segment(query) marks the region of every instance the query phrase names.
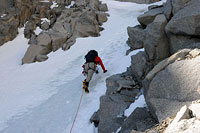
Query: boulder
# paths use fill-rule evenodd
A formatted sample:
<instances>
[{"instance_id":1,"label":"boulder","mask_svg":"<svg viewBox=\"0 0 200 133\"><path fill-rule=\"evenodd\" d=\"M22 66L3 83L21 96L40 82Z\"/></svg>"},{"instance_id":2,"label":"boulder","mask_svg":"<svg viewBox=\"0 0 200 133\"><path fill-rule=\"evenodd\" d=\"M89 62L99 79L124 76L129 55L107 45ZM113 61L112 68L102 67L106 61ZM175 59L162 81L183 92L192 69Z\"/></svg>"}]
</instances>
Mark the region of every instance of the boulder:
<instances>
[{"instance_id":1,"label":"boulder","mask_svg":"<svg viewBox=\"0 0 200 133\"><path fill-rule=\"evenodd\" d=\"M99 36L99 31L100 33L98 21L96 19L96 15L92 10L91 12L87 12L83 13L81 17L76 21L75 29L76 33L79 37L88 37L90 36L95 37Z\"/></svg>"},{"instance_id":2,"label":"boulder","mask_svg":"<svg viewBox=\"0 0 200 133\"><path fill-rule=\"evenodd\" d=\"M67 41L68 37L68 35L63 33L55 32L52 31L50 34L52 42L52 51L54 52L60 48L61 48L63 44Z\"/></svg>"},{"instance_id":3,"label":"boulder","mask_svg":"<svg viewBox=\"0 0 200 133\"><path fill-rule=\"evenodd\" d=\"M178 11L179 13L179 10L183 9L188 3L189 2L192 0L172 0L172 4L173 8L172 12L174 16Z\"/></svg>"},{"instance_id":4,"label":"boulder","mask_svg":"<svg viewBox=\"0 0 200 133\"><path fill-rule=\"evenodd\" d=\"M113 75L107 78L106 81L106 85L107 89L106 94L109 95L107 94L111 94L115 92L116 92L119 86L120 85L116 82L121 79L122 79L122 75L120 74L115 74L117 75Z\"/></svg>"},{"instance_id":5,"label":"boulder","mask_svg":"<svg viewBox=\"0 0 200 133\"><path fill-rule=\"evenodd\" d=\"M50 26L48 22L46 21L42 23L40 28L43 30L48 30Z\"/></svg>"},{"instance_id":6,"label":"boulder","mask_svg":"<svg viewBox=\"0 0 200 133\"><path fill-rule=\"evenodd\" d=\"M140 52L135 55L131 56L131 67L133 75L137 78L138 81L142 81L145 77L147 72L148 67L147 69L147 57L145 52Z\"/></svg>"},{"instance_id":7,"label":"boulder","mask_svg":"<svg viewBox=\"0 0 200 133\"><path fill-rule=\"evenodd\" d=\"M102 12L98 12L97 15L97 20L99 23L101 25L108 20L107 17L107 13Z\"/></svg>"},{"instance_id":8,"label":"boulder","mask_svg":"<svg viewBox=\"0 0 200 133\"><path fill-rule=\"evenodd\" d=\"M186 55L188 55L190 51L189 49L185 49L181 50L178 52L174 54L168 58L165 59L159 63L149 72L145 78L145 80L147 80L151 81L155 76L155 75L164 69L169 65L173 63L177 60L180 59L178 60L182 60L186 58Z\"/></svg>"},{"instance_id":9,"label":"boulder","mask_svg":"<svg viewBox=\"0 0 200 133\"><path fill-rule=\"evenodd\" d=\"M193 2L190 4L186 6L181 10L175 14L169 22L166 27L166 32L168 33L172 33L176 35L193 36L200 36L200 23L199 25L200 17L200 12L199 8L200 6L200 2L197 0L194 0L199 2ZM178 0L179 1L184 1L182 0ZM174 1L178 1L176 0L174 0Z\"/></svg>"},{"instance_id":10,"label":"boulder","mask_svg":"<svg viewBox=\"0 0 200 133\"><path fill-rule=\"evenodd\" d=\"M50 49L51 49L51 45L52 41L50 35L46 32L41 32L38 36L36 40L37 41L37 45L42 45L48 47Z\"/></svg>"},{"instance_id":11,"label":"boulder","mask_svg":"<svg viewBox=\"0 0 200 133\"><path fill-rule=\"evenodd\" d=\"M176 35L174 34L169 34L167 35L169 39L169 44L170 54L173 54L182 49L187 48L193 47L192 45L195 43L199 45L198 42L200 42L200 38L191 36Z\"/></svg>"},{"instance_id":12,"label":"boulder","mask_svg":"<svg viewBox=\"0 0 200 133\"><path fill-rule=\"evenodd\" d=\"M145 99L149 108L151 112L154 116L158 118L159 121L161 121L168 117L172 116L177 110L178 109L179 110L181 105L186 104L192 101L200 98L200 92L199 88L200 88L199 84L200 78L198 71L200 68L198 64L200 63L200 57L196 48L195 51L189 50L185 50L185 52L179 52L179 54L176 54L169 58L173 60L171 60L171 64L164 67L160 67L162 71L158 72L155 71L158 67L157 66L161 66L161 64L166 64L163 62L169 61L169 59L164 60L164 61L159 63L146 77L145 79L149 79L150 82L149 87L145 87ZM149 74L153 72L152 71L154 71L154 73L155 74ZM177 58L177 57L181 57L182 58Z\"/></svg>"},{"instance_id":13,"label":"boulder","mask_svg":"<svg viewBox=\"0 0 200 133\"><path fill-rule=\"evenodd\" d=\"M4 44L5 43L4 39L5 37L4 36L0 36L0 46Z\"/></svg>"},{"instance_id":14,"label":"boulder","mask_svg":"<svg viewBox=\"0 0 200 133\"><path fill-rule=\"evenodd\" d=\"M107 89L106 94L108 95L118 93L123 93L123 89L128 90L129 93L135 95L133 94L137 94L137 89L141 88L139 87L138 87L136 82L134 80L132 76L126 76L122 74L115 74L117 75L113 75L106 79L106 83Z\"/></svg>"},{"instance_id":15,"label":"boulder","mask_svg":"<svg viewBox=\"0 0 200 133\"><path fill-rule=\"evenodd\" d=\"M171 99L161 98L151 98L150 100L149 98L147 103L152 115L159 121L159 123L166 119L168 117L172 117L180 110L182 106L187 105L188 105L192 102L183 102Z\"/></svg>"},{"instance_id":16,"label":"boulder","mask_svg":"<svg viewBox=\"0 0 200 133\"><path fill-rule=\"evenodd\" d=\"M108 11L108 8L106 4L102 4L100 5L99 6L99 11L106 12Z\"/></svg>"},{"instance_id":17,"label":"boulder","mask_svg":"<svg viewBox=\"0 0 200 133\"><path fill-rule=\"evenodd\" d=\"M154 23L149 24L145 30L146 34L146 37L144 41L144 45L145 51L147 55L150 60L153 60L157 62L162 61L160 60L164 59L169 56L168 40L166 35L164 31L164 29L167 23L167 21L164 15L158 15L153 22Z\"/></svg>"},{"instance_id":18,"label":"boulder","mask_svg":"<svg viewBox=\"0 0 200 133\"><path fill-rule=\"evenodd\" d=\"M163 5L150 5L149 7L148 5L148 10L150 10L163 7Z\"/></svg>"},{"instance_id":19,"label":"boulder","mask_svg":"<svg viewBox=\"0 0 200 133\"><path fill-rule=\"evenodd\" d=\"M117 1L127 2L131 2L141 4L147 4L154 3L159 1L161 0L119 0Z\"/></svg>"},{"instance_id":20,"label":"boulder","mask_svg":"<svg viewBox=\"0 0 200 133\"><path fill-rule=\"evenodd\" d=\"M170 20L172 16L172 8L173 10L172 4L172 0L167 0L166 4L164 6L164 14L168 21L169 20Z\"/></svg>"},{"instance_id":21,"label":"boulder","mask_svg":"<svg viewBox=\"0 0 200 133\"><path fill-rule=\"evenodd\" d=\"M141 26L137 25L139 26L132 27L128 27L127 29L129 37L127 43L130 47L132 50L143 48L144 44L145 32L144 30Z\"/></svg>"},{"instance_id":22,"label":"boulder","mask_svg":"<svg viewBox=\"0 0 200 133\"><path fill-rule=\"evenodd\" d=\"M54 24L53 29L54 31L59 32L65 34L69 33L67 32L69 31L65 30L64 25L62 22L58 22L58 21Z\"/></svg>"},{"instance_id":23,"label":"boulder","mask_svg":"<svg viewBox=\"0 0 200 133\"><path fill-rule=\"evenodd\" d=\"M99 122L98 129L98 133L107 133L116 132L117 130L121 125L124 122L125 116L123 116L123 113L126 108L130 105L130 103L124 102L119 100L120 97L125 97L119 95L114 99L109 96L102 96L100 99L99 119L100 120Z\"/></svg>"},{"instance_id":24,"label":"boulder","mask_svg":"<svg viewBox=\"0 0 200 133\"><path fill-rule=\"evenodd\" d=\"M137 107L125 121L122 125L121 128L120 133L126 133L131 132L131 130L141 131L145 131L145 130L150 128L157 124L158 123L151 115L147 110L146 108L139 108Z\"/></svg>"},{"instance_id":25,"label":"boulder","mask_svg":"<svg viewBox=\"0 0 200 133\"><path fill-rule=\"evenodd\" d=\"M33 34L34 34L34 30L36 29L36 23L33 21L28 21L25 26L24 32L24 36L29 39L30 39Z\"/></svg>"},{"instance_id":26,"label":"boulder","mask_svg":"<svg viewBox=\"0 0 200 133\"><path fill-rule=\"evenodd\" d=\"M10 8L14 6L14 0L1 0L0 9L5 9Z\"/></svg>"},{"instance_id":27,"label":"boulder","mask_svg":"<svg viewBox=\"0 0 200 133\"><path fill-rule=\"evenodd\" d=\"M200 120L200 111L199 113L200 107L200 101L198 100L199 101L195 101L188 107L191 111L193 116Z\"/></svg>"},{"instance_id":28,"label":"boulder","mask_svg":"<svg viewBox=\"0 0 200 133\"><path fill-rule=\"evenodd\" d=\"M68 39L62 46L62 50L68 50L71 46L75 44L76 40L76 38L74 37L72 37Z\"/></svg>"},{"instance_id":29,"label":"boulder","mask_svg":"<svg viewBox=\"0 0 200 133\"><path fill-rule=\"evenodd\" d=\"M1 40L0 45L2 45L7 42L12 40L17 36L18 32L19 21L17 16L15 15L17 14L9 14L11 15L7 15L0 19L0 37L1 35L0 40Z\"/></svg>"},{"instance_id":30,"label":"boulder","mask_svg":"<svg viewBox=\"0 0 200 133\"><path fill-rule=\"evenodd\" d=\"M99 122L99 118L98 111L94 113L90 119L91 124L93 122L96 128L97 127L98 127Z\"/></svg>"},{"instance_id":31,"label":"boulder","mask_svg":"<svg viewBox=\"0 0 200 133\"><path fill-rule=\"evenodd\" d=\"M29 44L37 44L37 40L35 39L37 39L37 35L33 34L32 34L30 39L28 43Z\"/></svg>"},{"instance_id":32,"label":"boulder","mask_svg":"<svg viewBox=\"0 0 200 133\"><path fill-rule=\"evenodd\" d=\"M44 55L37 55L36 57L36 61L41 62L46 61L48 58L48 56Z\"/></svg>"},{"instance_id":33,"label":"boulder","mask_svg":"<svg viewBox=\"0 0 200 133\"><path fill-rule=\"evenodd\" d=\"M146 12L142 15L141 15L137 18L141 25L146 27L148 24L152 23L157 15L162 14L164 13L164 9L162 6L161 8L157 8L150 10Z\"/></svg>"},{"instance_id":34,"label":"boulder","mask_svg":"<svg viewBox=\"0 0 200 133\"><path fill-rule=\"evenodd\" d=\"M22 60L22 64L32 63L37 61L38 58L40 62L41 60L40 61L41 57L43 59L47 58L43 56L39 56L42 55L46 55L44 54L49 53L49 49L47 49L47 48L43 46L37 45L32 44L32 45L29 46Z\"/></svg>"},{"instance_id":35,"label":"boulder","mask_svg":"<svg viewBox=\"0 0 200 133\"><path fill-rule=\"evenodd\" d=\"M200 122L200 120L190 114L194 112L187 107L188 106L183 106L177 114L173 121L170 124L167 128L166 127L165 133L174 133L181 132L179 133L195 132L199 132L200 130L199 126ZM194 104L193 106L195 106Z\"/></svg>"}]
</instances>

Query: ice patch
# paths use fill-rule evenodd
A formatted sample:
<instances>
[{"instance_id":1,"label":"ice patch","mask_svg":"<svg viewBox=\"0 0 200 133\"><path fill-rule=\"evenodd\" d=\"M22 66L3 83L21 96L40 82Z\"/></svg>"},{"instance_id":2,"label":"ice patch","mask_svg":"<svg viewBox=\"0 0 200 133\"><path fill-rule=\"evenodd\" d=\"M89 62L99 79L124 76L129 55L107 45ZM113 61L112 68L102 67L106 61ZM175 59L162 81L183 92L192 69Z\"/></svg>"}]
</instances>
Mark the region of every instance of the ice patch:
<instances>
[{"instance_id":1,"label":"ice patch","mask_svg":"<svg viewBox=\"0 0 200 133\"><path fill-rule=\"evenodd\" d=\"M73 0L70 5L64 7L68 8L72 7L75 3Z\"/></svg>"},{"instance_id":2,"label":"ice patch","mask_svg":"<svg viewBox=\"0 0 200 133\"><path fill-rule=\"evenodd\" d=\"M57 3L54 1L53 2L53 3L50 8L53 9L54 7L58 7Z\"/></svg>"},{"instance_id":3,"label":"ice patch","mask_svg":"<svg viewBox=\"0 0 200 133\"><path fill-rule=\"evenodd\" d=\"M7 14L2 14L0 17L1 18L5 17Z\"/></svg>"},{"instance_id":4,"label":"ice patch","mask_svg":"<svg viewBox=\"0 0 200 133\"><path fill-rule=\"evenodd\" d=\"M41 24L45 23L43 22L48 22L50 25L50 20L46 18L41 18L41 22L42 20Z\"/></svg>"},{"instance_id":5,"label":"ice patch","mask_svg":"<svg viewBox=\"0 0 200 133\"><path fill-rule=\"evenodd\" d=\"M37 27L35 31L35 34L38 35L43 31L40 27Z\"/></svg>"},{"instance_id":6,"label":"ice patch","mask_svg":"<svg viewBox=\"0 0 200 133\"><path fill-rule=\"evenodd\" d=\"M127 110L125 110L125 116L129 117L134 110L138 107L145 107L146 103L145 100L144 95L140 95L138 99L134 102L134 104L133 102Z\"/></svg>"}]
</instances>

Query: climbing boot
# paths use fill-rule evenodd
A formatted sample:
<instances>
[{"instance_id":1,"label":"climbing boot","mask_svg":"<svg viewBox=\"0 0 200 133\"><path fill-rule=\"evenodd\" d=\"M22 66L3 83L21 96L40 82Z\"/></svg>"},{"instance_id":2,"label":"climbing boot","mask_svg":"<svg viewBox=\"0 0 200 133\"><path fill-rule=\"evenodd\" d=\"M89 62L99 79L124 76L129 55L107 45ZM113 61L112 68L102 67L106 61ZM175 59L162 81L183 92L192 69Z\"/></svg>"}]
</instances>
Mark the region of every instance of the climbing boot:
<instances>
[{"instance_id":1,"label":"climbing boot","mask_svg":"<svg viewBox=\"0 0 200 133\"><path fill-rule=\"evenodd\" d=\"M89 82L85 82L85 93L89 93L88 86L89 88Z\"/></svg>"},{"instance_id":2,"label":"climbing boot","mask_svg":"<svg viewBox=\"0 0 200 133\"><path fill-rule=\"evenodd\" d=\"M84 80L83 83L83 90L85 90L86 86L86 80Z\"/></svg>"},{"instance_id":3,"label":"climbing boot","mask_svg":"<svg viewBox=\"0 0 200 133\"><path fill-rule=\"evenodd\" d=\"M89 93L88 87L86 88L85 89L85 93Z\"/></svg>"}]
</instances>

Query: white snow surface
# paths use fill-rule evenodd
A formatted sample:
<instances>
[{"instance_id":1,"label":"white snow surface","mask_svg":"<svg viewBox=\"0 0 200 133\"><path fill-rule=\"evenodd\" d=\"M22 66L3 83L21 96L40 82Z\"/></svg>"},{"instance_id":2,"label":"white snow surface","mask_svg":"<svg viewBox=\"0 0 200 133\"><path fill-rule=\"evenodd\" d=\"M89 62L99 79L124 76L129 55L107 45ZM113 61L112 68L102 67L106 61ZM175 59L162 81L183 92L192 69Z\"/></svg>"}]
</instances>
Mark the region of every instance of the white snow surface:
<instances>
[{"instance_id":1,"label":"white snow surface","mask_svg":"<svg viewBox=\"0 0 200 133\"><path fill-rule=\"evenodd\" d=\"M133 103L132 103L128 109L126 110L125 111L124 115L128 117L129 117L134 110L138 107L145 107L146 105L146 104L145 100L144 95L140 95L138 99Z\"/></svg>"},{"instance_id":2,"label":"white snow surface","mask_svg":"<svg viewBox=\"0 0 200 133\"><path fill-rule=\"evenodd\" d=\"M34 32L35 32L36 35L39 35L43 30L39 27L37 26Z\"/></svg>"},{"instance_id":3,"label":"white snow surface","mask_svg":"<svg viewBox=\"0 0 200 133\"><path fill-rule=\"evenodd\" d=\"M69 8L75 4L75 2L73 1L71 1L71 4L65 7L68 8Z\"/></svg>"},{"instance_id":4,"label":"white snow surface","mask_svg":"<svg viewBox=\"0 0 200 133\"><path fill-rule=\"evenodd\" d=\"M53 3L50 8L53 9L54 7L58 7L57 3L54 1L53 2Z\"/></svg>"},{"instance_id":5,"label":"white snow surface","mask_svg":"<svg viewBox=\"0 0 200 133\"><path fill-rule=\"evenodd\" d=\"M48 22L50 25L50 20L46 18L42 18L41 21L42 21L41 24L45 22Z\"/></svg>"},{"instance_id":6,"label":"white snow surface","mask_svg":"<svg viewBox=\"0 0 200 133\"><path fill-rule=\"evenodd\" d=\"M7 14L2 14L0 17L1 18L5 17Z\"/></svg>"},{"instance_id":7,"label":"white snow surface","mask_svg":"<svg viewBox=\"0 0 200 133\"><path fill-rule=\"evenodd\" d=\"M21 61L28 47L28 40L24 38L23 31L25 29L19 29L19 35L14 40L7 43L0 47L0 127L0 133L65 133L70 131L79 102L82 91L82 82L85 77L81 74L84 61L84 56L89 50L94 49L98 51L108 72L104 74L102 71L98 74L94 75L89 87L90 93L86 94L84 93L80 109L72 132L75 133L90 133L97 132L97 130L93 125L89 123L89 120L92 115L99 107L100 102L99 100L100 96L105 94L106 90L106 86L105 79L112 75L126 71L126 67L130 66L130 56L141 50L132 51L128 57L124 55L129 48L126 43L128 38L127 31L127 27L137 25L137 16L141 14L147 9L148 5L142 5L131 3L126 3L109 0L101 0L108 5L110 16L108 20L103 26L105 30L101 32L101 36L95 38L91 37L85 38L79 38L75 44L67 51L58 50L49 54L49 59L45 62L21 65Z\"/></svg>"}]
</instances>

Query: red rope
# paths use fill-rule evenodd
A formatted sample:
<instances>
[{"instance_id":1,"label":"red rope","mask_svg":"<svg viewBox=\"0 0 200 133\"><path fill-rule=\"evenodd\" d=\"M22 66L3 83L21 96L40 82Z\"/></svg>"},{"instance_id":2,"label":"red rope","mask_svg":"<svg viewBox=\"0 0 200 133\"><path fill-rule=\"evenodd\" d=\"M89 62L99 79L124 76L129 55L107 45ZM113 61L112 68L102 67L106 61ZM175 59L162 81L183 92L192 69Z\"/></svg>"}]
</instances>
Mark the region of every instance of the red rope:
<instances>
[{"instance_id":1,"label":"red rope","mask_svg":"<svg viewBox=\"0 0 200 133\"><path fill-rule=\"evenodd\" d=\"M75 117L71 128L70 133L72 133L72 130L74 126L76 120L80 107L83 95L84 90L83 89L81 96L79 104Z\"/></svg>"}]
</instances>

